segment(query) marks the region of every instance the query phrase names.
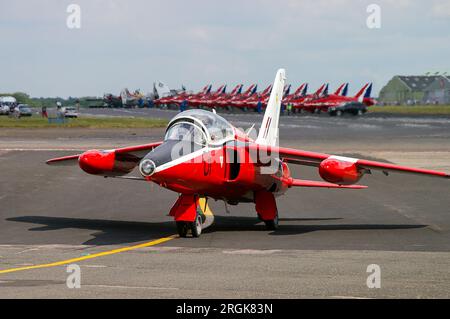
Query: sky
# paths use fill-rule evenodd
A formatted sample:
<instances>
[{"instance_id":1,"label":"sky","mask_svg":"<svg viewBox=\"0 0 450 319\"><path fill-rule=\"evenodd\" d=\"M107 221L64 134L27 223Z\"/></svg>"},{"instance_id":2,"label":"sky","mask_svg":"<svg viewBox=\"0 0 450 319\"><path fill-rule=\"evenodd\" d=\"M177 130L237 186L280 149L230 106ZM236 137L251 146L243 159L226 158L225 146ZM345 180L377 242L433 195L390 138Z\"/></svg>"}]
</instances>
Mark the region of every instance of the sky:
<instances>
[{"instance_id":1,"label":"sky","mask_svg":"<svg viewBox=\"0 0 450 319\"><path fill-rule=\"evenodd\" d=\"M376 94L394 75L424 74L428 72L450 72L450 0L327 0L230 0L224 1L200 0L0 0L0 92L25 92L35 97L46 96L101 96L105 93L117 94L125 87L150 93L154 81L162 81L172 88L180 88L183 83L188 89L197 90L210 82L215 86L225 83L229 85L258 83L261 87L272 83L277 69L283 66L287 71L288 82L296 86L307 81L313 89L328 81L333 89L343 82L350 82L350 93L356 92L367 82L373 82ZM79 29L67 28L67 8L71 3L81 7L81 24ZM381 27L373 29L367 27L368 4L379 4Z\"/></svg>"}]
</instances>

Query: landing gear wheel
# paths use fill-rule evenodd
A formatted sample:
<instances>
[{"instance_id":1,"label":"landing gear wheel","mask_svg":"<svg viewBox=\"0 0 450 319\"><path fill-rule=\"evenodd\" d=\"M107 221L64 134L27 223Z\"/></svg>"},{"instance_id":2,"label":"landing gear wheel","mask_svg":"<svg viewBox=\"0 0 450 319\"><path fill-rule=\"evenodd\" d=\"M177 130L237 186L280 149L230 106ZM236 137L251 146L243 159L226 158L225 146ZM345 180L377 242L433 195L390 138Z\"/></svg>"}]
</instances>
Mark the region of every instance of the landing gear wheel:
<instances>
[{"instance_id":1,"label":"landing gear wheel","mask_svg":"<svg viewBox=\"0 0 450 319\"><path fill-rule=\"evenodd\" d=\"M186 222L176 222L177 229L178 233L181 238L186 238L187 236L188 230L188 226Z\"/></svg>"},{"instance_id":2,"label":"landing gear wheel","mask_svg":"<svg viewBox=\"0 0 450 319\"><path fill-rule=\"evenodd\" d=\"M336 110L336 115L337 117L341 117L343 114L344 113L340 110L338 110L337 112Z\"/></svg>"},{"instance_id":3,"label":"landing gear wheel","mask_svg":"<svg viewBox=\"0 0 450 319\"><path fill-rule=\"evenodd\" d=\"M279 225L279 223L278 212L273 220L268 220L264 221L265 225L267 230L272 230L272 231L277 229Z\"/></svg>"},{"instance_id":4,"label":"landing gear wheel","mask_svg":"<svg viewBox=\"0 0 450 319\"><path fill-rule=\"evenodd\" d=\"M202 218L200 214L197 214L196 220L193 222L189 223L189 228L190 226L191 232L193 237L196 238L200 237L200 236L202 232L202 225L203 223Z\"/></svg>"}]
</instances>

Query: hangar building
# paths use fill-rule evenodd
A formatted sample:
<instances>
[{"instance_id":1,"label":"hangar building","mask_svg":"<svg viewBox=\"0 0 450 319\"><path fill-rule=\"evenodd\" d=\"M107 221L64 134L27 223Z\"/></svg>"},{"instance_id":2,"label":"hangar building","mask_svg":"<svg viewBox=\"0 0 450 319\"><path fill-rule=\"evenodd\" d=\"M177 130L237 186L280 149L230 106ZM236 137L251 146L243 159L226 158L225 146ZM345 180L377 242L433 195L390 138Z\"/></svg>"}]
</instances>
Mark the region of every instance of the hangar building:
<instances>
[{"instance_id":1,"label":"hangar building","mask_svg":"<svg viewBox=\"0 0 450 319\"><path fill-rule=\"evenodd\" d=\"M420 103L425 103L428 92L428 88L438 79L442 78L442 76L398 76L393 77L382 89L379 96L379 101L386 104L411 104L415 102Z\"/></svg>"},{"instance_id":2,"label":"hangar building","mask_svg":"<svg viewBox=\"0 0 450 319\"><path fill-rule=\"evenodd\" d=\"M445 104L450 105L450 76L440 76L433 81L427 89L425 96L425 102L428 103L441 104Z\"/></svg>"}]
</instances>

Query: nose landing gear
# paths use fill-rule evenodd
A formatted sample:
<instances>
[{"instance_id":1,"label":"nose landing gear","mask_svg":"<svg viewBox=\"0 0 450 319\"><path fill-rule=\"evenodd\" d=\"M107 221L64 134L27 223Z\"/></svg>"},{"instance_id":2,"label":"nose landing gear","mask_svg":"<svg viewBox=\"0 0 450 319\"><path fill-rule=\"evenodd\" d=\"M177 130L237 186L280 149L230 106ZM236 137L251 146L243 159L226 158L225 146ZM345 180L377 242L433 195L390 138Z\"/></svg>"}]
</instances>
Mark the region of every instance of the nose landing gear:
<instances>
[{"instance_id":1,"label":"nose landing gear","mask_svg":"<svg viewBox=\"0 0 450 319\"><path fill-rule=\"evenodd\" d=\"M191 233L193 238L197 238L201 235L203 227L203 221L201 215L198 214L194 222L188 222L180 221L176 222L177 228L178 233L180 237L185 238L187 237L189 233Z\"/></svg>"},{"instance_id":2,"label":"nose landing gear","mask_svg":"<svg viewBox=\"0 0 450 319\"><path fill-rule=\"evenodd\" d=\"M203 230L212 225L214 221L214 216L207 203L207 199L193 195L181 195L173 207L170 213L175 219L178 233L180 237L185 238L190 234L191 234L193 238L198 238L202 234Z\"/></svg>"}]
</instances>

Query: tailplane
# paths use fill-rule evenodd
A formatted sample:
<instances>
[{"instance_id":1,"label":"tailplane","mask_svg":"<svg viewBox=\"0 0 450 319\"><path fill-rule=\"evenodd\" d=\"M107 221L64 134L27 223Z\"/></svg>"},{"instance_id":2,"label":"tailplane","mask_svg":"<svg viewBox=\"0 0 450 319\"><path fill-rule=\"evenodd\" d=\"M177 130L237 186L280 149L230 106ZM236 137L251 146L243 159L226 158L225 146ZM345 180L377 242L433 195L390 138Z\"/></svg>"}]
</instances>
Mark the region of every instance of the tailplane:
<instances>
[{"instance_id":1,"label":"tailplane","mask_svg":"<svg viewBox=\"0 0 450 319\"><path fill-rule=\"evenodd\" d=\"M259 144L271 146L276 146L278 142L278 133L279 119L281 107L281 102L283 98L283 94L286 78L285 69L279 69L276 76L267 106L256 143Z\"/></svg>"}]
</instances>

